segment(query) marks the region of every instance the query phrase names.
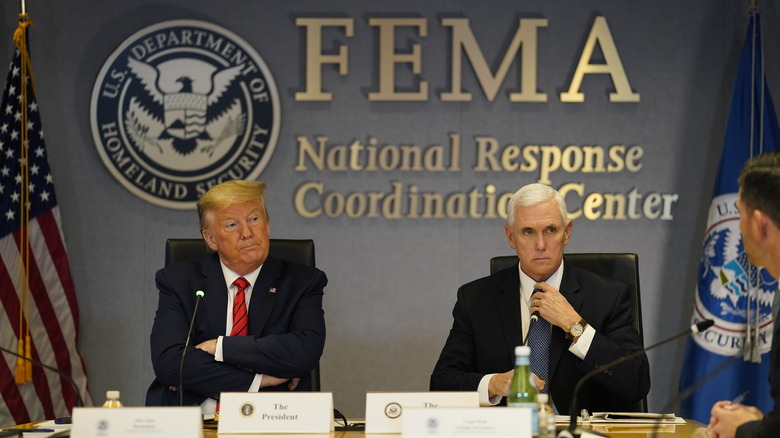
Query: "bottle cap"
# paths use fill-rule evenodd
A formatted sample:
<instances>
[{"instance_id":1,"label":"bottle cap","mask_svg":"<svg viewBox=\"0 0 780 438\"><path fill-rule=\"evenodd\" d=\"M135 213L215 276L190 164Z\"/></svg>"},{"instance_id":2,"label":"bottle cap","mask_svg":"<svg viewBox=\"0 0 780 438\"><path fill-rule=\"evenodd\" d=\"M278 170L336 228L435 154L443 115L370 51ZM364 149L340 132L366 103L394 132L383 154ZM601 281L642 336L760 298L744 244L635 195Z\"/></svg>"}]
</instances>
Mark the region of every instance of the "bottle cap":
<instances>
[{"instance_id":1,"label":"bottle cap","mask_svg":"<svg viewBox=\"0 0 780 438\"><path fill-rule=\"evenodd\" d=\"M106 398L109 399L119 399L120 397L120 391L116 390L108 390L106 393Z\"/></svg>"},{"instance_id":2,"label":"bottle cap","mask_svg":"<svg viewBox=\"0 0 780 438\"><path fill-rule=\"evenodd\" d=\"M515 349L515 357L526 356L526 357L530 356L530 347L526 346L516 346Z\"/></svg>"},{"instance_id":3,"label":"bottle cap","mask_svg":"<svg viewBox=\"0 0 780 438\"><path fill-rule=\"evenodd\" d=\"M549 400L549 395L545 393L539 393L541 394L537 394L537 402L543 404L547 404Z\"/></svg>"}]
</instances>

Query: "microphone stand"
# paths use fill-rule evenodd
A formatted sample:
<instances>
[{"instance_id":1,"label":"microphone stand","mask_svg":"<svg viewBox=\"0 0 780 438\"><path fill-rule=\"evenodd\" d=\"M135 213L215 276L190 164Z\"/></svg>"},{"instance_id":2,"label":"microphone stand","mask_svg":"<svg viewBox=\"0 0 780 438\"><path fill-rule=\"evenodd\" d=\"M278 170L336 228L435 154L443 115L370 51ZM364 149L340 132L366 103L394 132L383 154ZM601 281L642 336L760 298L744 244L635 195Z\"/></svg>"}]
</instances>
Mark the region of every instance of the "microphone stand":
<instances>
[{"instance_id":1,"label":"microphone stand","mask_svg":"<svg viewBox=\"0 0 780 438\"><path fill-rule=\"evenodd\" d=\"M705 330L713 325L715 321L709 320L705 320L693 325L687 330L650 346L619 358L592 370L585 374L577 383L573 391L570 409L570 421L568 429L565 429L558 434L559 438L579 436L582 433L577 433L577 401L580 390L584 384L593 377L613 367L636 357L648 351L668 343L672 341L686 336L691 333L696 334Z\"/></svg>"},{"instance_id":2,"label":"microphone stand","mask_svg":"<svg viewBox=\"0 0 780 438\"><path fill-rule=\"evenodd\" d=\"M706 383L729 367L735 362L743 356L740 355L735 355L724 361L705 375L679 393L664 406L660 413L662 414L669 411L683 400L687 398ZM651 437L654 438L656 437L660 427L662 418L658 418L654 425Z\"/></svg>"},{"instance_id":3,"label":"microphone stand","mask_svg":"<svg viewBox=\"0 0 780 438\"><path fill-rule=\"evenodd\" d=\"M183 373L184 363L190 341L191 335L198 309L199 303L205 294L203 290L204 288L202 283L196 293L196 300L194 309L187 335L186 341L182 353L179 372L179 383L178 390L179 406L183 406Z\"/></svg>"},{"instance_id":4,"label":"microphone stand","mask_svg":"<svg viewBox=\"0 0 780 438\"><path fill-rule=\"evenodd\" d=\"M83 400L79 389L77 385L71 376L55 367L48 365L42 363L34 359L21 355L11 350L7 349L3 347L0 347L0 351L14 356L30 362L35 365L40 367L54 372L58 374L69 382L73 388L76 394L77 399L76 402L76 406L79 407L83 406Z\"/></svg>"}]
</instances>

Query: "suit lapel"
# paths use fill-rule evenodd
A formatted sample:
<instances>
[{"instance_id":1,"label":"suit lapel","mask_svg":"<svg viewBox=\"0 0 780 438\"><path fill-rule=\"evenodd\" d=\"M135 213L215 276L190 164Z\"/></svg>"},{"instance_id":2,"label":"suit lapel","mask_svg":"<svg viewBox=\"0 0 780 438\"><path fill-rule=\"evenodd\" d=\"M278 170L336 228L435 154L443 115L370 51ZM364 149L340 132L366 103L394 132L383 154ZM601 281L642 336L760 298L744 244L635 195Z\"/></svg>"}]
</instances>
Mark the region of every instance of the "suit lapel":
<instances>
[{"instance_id":1,"label":"suit lapel","mask_svg":"<svg viewBox=\"0 0 780 438\"><path fill-rule=\"evenodd\" d=\"M277 259L268 258L264 263L258 277L252 290L252 294L249 306L249 331L250 335L260 335L268 320L278 295L282 294L286 291L277 289L277 280L281 276L282 268L282 262Z\"/></svg>"},{"instance_id":2,"label":"suit lapel","mask_svg":"<svg viewBox=\"0 0 780 438\"><path fill-rule=\"evenodd\" d=\"M559 290L561 293L578 313L580 312L583 298L579 292L580 286L576 279L571 265L564 263L564 269L563 276ZM564 331L557 327L553 327L549 360L552 367L550 370L550 376L554 376L555 370L562 354L570 346L570 341L566 339Z\"/></svg>"},{"instance_id":3,"label":"suit lapel","mask_svg":"<svg viewBox=\"0 0 780 438\"><path fill-rule=\"evenodd\" d=\"M205 294L203 300L202 306L208 320L209 331L209 335L214 337L226 334L226 318L228 297L226 284L219 261L218 255L215 252L204 265L202 272L205 279Z\"/></svg>"},{"instance_id":4,"label":"suit lapel","mask_svg":"<svg viewBox=\"0 0 780 438\"><path fill-rule=\"evenodd\" d=\"M506 345L506 350L509 354L511 363L514 363L514 347L522 344L522 334L520 312L519 285L519 271L517 266L509 272L501 287L500 292L495 300L500 319Z\"/></svg>"}]
</instances>

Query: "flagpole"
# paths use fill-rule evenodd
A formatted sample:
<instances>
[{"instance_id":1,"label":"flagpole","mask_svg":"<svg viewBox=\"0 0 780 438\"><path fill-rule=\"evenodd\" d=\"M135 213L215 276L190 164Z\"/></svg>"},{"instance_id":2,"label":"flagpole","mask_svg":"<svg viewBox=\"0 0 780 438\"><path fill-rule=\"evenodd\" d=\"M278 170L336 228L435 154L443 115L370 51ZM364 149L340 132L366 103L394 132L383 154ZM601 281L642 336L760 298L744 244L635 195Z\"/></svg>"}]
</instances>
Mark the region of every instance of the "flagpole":
<instances>
[{"instance_id":1,"label":"flagpole","mask_svg":"<svg viewBox=\"0 0 780 438\"><path fill-rule=\"evenodd\" d=\"M20 0L20 4L21 14L26 14L26 0ZM752 0L750 1L754 1L756 0Z\"/></svg>"}]
</instances>

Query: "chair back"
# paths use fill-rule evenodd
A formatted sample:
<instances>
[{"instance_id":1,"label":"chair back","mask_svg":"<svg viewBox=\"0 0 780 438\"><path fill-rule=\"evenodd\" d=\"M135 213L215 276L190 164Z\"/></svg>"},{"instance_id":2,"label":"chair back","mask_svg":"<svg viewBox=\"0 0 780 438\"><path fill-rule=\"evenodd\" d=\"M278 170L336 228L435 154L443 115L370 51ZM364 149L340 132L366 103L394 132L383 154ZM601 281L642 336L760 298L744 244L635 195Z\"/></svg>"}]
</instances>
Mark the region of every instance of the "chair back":
<instances>
[{"instance_id":1,"label":"chair back","mask_svg":"<svg viewBox=\"0 0 780 438\"><path fill-rule=\"evenodd\" d=\"M594 273L601 276L614 279L623 282L628 286L632 301L631 307L634 326L643 342L643 330L639 281L639 268L638 255L633 253L564 253L564 261L571 265ZM515 254L510 256L498 256L490 259L490 270L491 274L518 264L518 258ZM647 401L646 397L635 405L635 411L647 412Z\"/></svg>"},{"instance_id":2,"label":"chair back","mask_svg":"<svg viewBox=\"0 0 780 438\"><path fill-rule=\"evenodd\" d=\"M315 267L315 254L314 241L310 239L270 239L269 256L275 258L282 259ZM175 263L208 256L212 252L202 238L170 238L166 240L165 253L165 266ZM311 385L312 391L321 391L321 386L319 364L311 371Z\"/></svg>"}]
</instances>

